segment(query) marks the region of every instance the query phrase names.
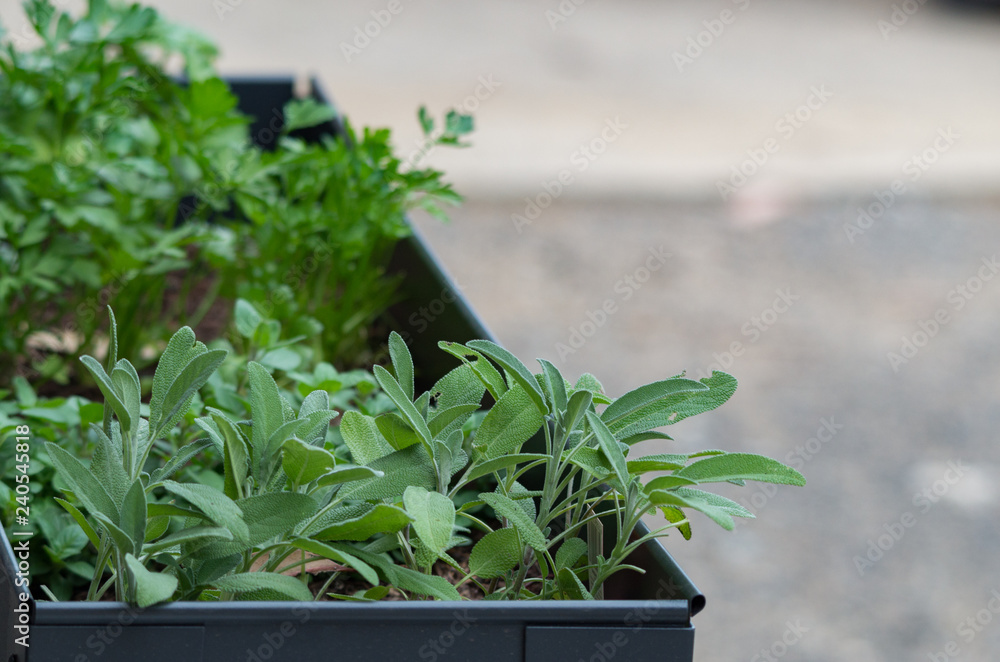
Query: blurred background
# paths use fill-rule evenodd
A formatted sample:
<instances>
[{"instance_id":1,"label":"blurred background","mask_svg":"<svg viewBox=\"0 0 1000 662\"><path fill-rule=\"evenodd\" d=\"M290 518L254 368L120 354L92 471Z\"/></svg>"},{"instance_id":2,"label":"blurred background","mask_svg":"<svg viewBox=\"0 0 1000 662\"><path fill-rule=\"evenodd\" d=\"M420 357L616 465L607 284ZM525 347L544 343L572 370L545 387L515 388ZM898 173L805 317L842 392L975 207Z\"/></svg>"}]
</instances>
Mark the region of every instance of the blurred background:
<instances>
[{"instance_id":1,"label":"blurred background","mask_svg":"<svg viewBox=\"0 0 1000 662\"><path fill-rule=\"evenodd\" d=\"M197 27L221 44L224 74L291 73L315 77L356 125L392 126L400 153L418 157L417 106L425 103L435 116L452 107L476 115L473 148L426 155L468 198L448 226L420 216L416 223L487 326L520 358L548 357L573 378L585 371L598 375L612 395L685 370L695 378L723 368L741 380L738 392L723 408L670 429L676 441L642 446L641 452L691 451L708 448L762 452L799 467L810 482L806 488L750 486L729 493L759 516L728 533L700 517L690 542L673 535L664 542L709 600L696 619L696 660L808 660L813 661L994 660L1000 648L1000 503L997 395L1000 391L1000 223L1000 12L987 2L973 8L929 0L709 0L571 0L464 2L453 0L368 0L353 3L263 0L157 0L167 17ZM0 15L17 16L17 1L0 0Z\"/></svg>"}]
</instances>

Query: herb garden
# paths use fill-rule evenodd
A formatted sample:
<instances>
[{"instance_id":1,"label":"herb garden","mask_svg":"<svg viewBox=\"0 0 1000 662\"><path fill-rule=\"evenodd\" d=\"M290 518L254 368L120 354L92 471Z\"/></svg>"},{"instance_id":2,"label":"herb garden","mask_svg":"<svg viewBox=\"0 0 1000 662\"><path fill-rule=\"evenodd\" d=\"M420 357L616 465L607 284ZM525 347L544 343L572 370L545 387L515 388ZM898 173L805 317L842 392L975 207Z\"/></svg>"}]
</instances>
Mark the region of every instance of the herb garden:
<instances>
[{"instance_id":1,"label":"herb garden","mask_svg":"<svg viewBox=\"0 0 1000 662\"><path fill-rule=\"evenodd\" d=\"M404 321L415 296L437 297L448 285L412 233L406 214L419 208L444 218L443 206L461 200L438 170L398 159L388 129L356 129L320 97L275 100L280 126L263 141L233 84L217 77L212 43L146 7L91 0L81 15L71 15L42 0L24 3L38 43L27 49L0 41L0 299L5 317L0 333L0 504L12 574L19 560L10 551L27 539L30 582L7 577L4 645L17 638L17 604L31 603L32 647L11 648L12 659L44 659L42 649L71 653L90 646L68 628L114 619L108 608L139 613L116 644L101 659L128 659L142 642L197 659L225 638L199 620L208 608L259 633L294 618L274 605L362 609L329 612L346 624L373 617L378 604L425 606L458 601L472 605L484 637L491 626L518 646L560 646L566 631L545 633L545 627L594 620L594 633L625 612L579 611L584 603L624 609L620 600L652 597L649 586L630 596L624 587L636 584L665 555L658 538L685 539L706 518L729 530L750 511L705 487L750 481L803 485L801 474L765 456L710 450L689 454L640 453L642 442L670 443L662 429L720 406L736 391L736 379L720 371L698 381L677 374L613 398L589 373L570 380L546 359L527 365L468 320L461 297L449 305L453 319L416 334ZM464 147L473 118L450 111L437 121L421 107L417 118L429 145ZM644 636L669 626L689 633L691 609L682 572ZM404 611L383 617L414 629L413 641L452 622L451 612ZM304 638L282 635L282 654L313 655ZM513 612L508 605L544 602L578 611ZM548 614L534 625L509 630L526 615ZM245 603L259 603L264 611L226 611ZM240 642L225 659L248 659Z\"/></svg>"}]
</instances>

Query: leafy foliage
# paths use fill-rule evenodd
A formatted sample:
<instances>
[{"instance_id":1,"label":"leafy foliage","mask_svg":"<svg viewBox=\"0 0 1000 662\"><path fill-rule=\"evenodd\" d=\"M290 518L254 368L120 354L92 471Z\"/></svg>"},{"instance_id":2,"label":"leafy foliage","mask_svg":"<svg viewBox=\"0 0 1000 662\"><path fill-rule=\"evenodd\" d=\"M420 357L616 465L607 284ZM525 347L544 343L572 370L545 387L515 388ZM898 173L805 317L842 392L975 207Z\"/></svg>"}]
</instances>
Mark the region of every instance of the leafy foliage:
<instances>
[{"instance_id":1,"label":"leafy foliage","mask_svg":"<svg viewBox=\"0 0 1000 662\"><path fill-rule=\"evenodd\" d=\"M217 423L211 412L220 412L233 422L249 418L246 372L249 361L266 359L278 344L298 360L260 363L275 376L282 398L308 414L331 409L380 414L388 405L371 374L365 371L338 372L328 364L316 364L311 371L298 371L311 363L310 350L297 341L289 345L282 337L276 321L260 317L260 326L273 329L273 336L240 339L237 349L225 341L214 341L211 349L226 350L228 357L193 398L185 414L151 446L143 471L154 481L170 479L217 486L234 499L224 478L232 474L232 456L227 472L225 450L227 443L232 452L236 430ZM62 497L66 482L58 477L48 451L40 444L33 448L29 467L31 515L30 520L34 535L31 556L33 586L44 586L51 595L66 600L87 587L94 574L98 550L79 523L87 518ZM13 392L0 390L0 436L7 437L18 425L28 425L35 440L53 442L76 458L92 458L89 465L104 484L113 485L122 482L106 479L109 472L124 472L123 460L119 471L107 459L115 455L103 438L103 407L82 397L50 398L38 396L25 378L14 378ZM0 518L6 528L13 524L17 506L15 453L0 453ZM301 433L314 443L319 436L326 443L343 447L342 457L348 457L337 428L318 424ZM151 517L146 536L177 529L182 521L161 516ZM164 371L149 406L166 395ZM350 476L350 465L343 465L325 481ZM363 477L370 477L374 472L364 467L353 470ZM192 340L186 331L174 339L175 349L181 339ZM151 384L143 377L143 390L148 393ZM169 354L161 362L165 369L170 359Z\"/></svg>"},{"instance_id":2,"label":"leafy foliage","mask_svg":"<svg viewBox=\"0 0 1000 662\"><path fill-rule=\"evenodd\" d=\"M207 240L205 219L226 203L224 190L204 186L219 179L226 163L240 150L247 122L235 109L235 99L210 70L215 48L199 35L163 20L154 10L136 5L120 6L94 0L77 19L45 2L26 2L24 8L42 45L31 51L17 50L12 40L0 44L0 303L9 315L0 338L0 355L14 357L37 345L40 330L62 331L68 345L90 345L105 300L114 299L119 313L136 322L122 329L121 349L137 355L142 330L159 327L161 309L149 303L163 300L168 275L194 266L189 252L195 242ZM168 77L162 63L179 55L190 83L185 87ZM188 224L174 225L184 204L193 207ZM60 376L59 365L51 362L37 367L46 376Z\"/></svg>"},{"instance_id":3,"label":"leafy foliage","mask_svg":"<svg viewBox=\"0 0 1000 662\"><path fill-rule=\"evenodd\" d=\"M392 370L375 366L375 378L391 407L364 407L346 412L335 436L329 425L341 416L325 390L283 389L262 363L240 362L246 376L248 418L197 401L224 359L225 350L207 348L186 327L175 333L157 367L147 409L128 360L82 358L101 386L109 416L98 424L96 411L88 409L91 433L98 439L88 465L56 443L46 443L47 456L67 494L60 502L78 534L57 533L71 551L93 544L97 550L87 597L96 600L113 587L117 597L143 606L170 599L311 599L323 596L340 573L354 573L412 596L459 600L457 588L435 573L436 564L448 564L492 599L597 599L610 575L630 567L625 560L640 545L675 528L690 536L689 511L697 511L730 530L735 517L753 517L743 506L703 488L709 483L756 481L802 486L803 476L783 464L759 455L718 451L627 459L636 436L653 435L654 427L719 406L735 389L735 379L722 372L697 382L678 377L640 387L616 399L608 398L592 376L571 385L550 362L540 361L541 372L534 374L512 354L488 341L440 345L464 361L426 393L413 393L412 358L399 335L390 337ZM179 480L184 463L213 447L222 456L220 481ZM208 438L188 438L165 463L155 467L149 451L190 419ZM642 515L660 509L666 525L641 537L631 536ZM260 321L241 304L241 332L252 337ZM475 415L487 390L502 394L484 416ZM450 555L455 547L472 545L465 567ZM318 568L331 573L320 589L309 581ZM602 527L615 526L614 546L604 548ZM528 480L532 469L545 475L538 481ZM470 535L473 528L482 532L473 546ZM652 472L668 472L641 482Z\"/></svg>"},{"instance_id":4,"label":"leafy foliage","mask_svg":"<svg viewBox=\"0 0 1000 662\"><path fill-rule=\"evenodd\" d=\"M294 133L334 119L335 109L312 100L293 100L282 111L285 129L275 151L257 149L232 91L212 70L216 47L200 35L164 20L153 8L91 0L78 18L42 0L24 3L41 46L31 51L18 50L12 40L0 41L0 305L8 314L0 339L2 362L26 356L32 364L15 366L33 376L68 381L72 372L61 356L96 349L101 310L108 301L128 321L118 340L122 352L136 358L168 337L162 320L183 320L195 325L239 296L253 302L268 317L282 320L291 336L310 336L315 359L352 367L367 362L368 327L395 299L396 283L386 275L387 260L396 242L410 233L405 213L419 207L443 217L440 205L461 199L435 170L401 162L394 154L388 129L357 131L344 119L342 133L311 144ZM419 116L429 145L462 146L461 138L471 130L471 118L450 112L440 132L423 108ZM183 83L167 74L166 62L179 57L186 77ZM14 365L0 365L8 375Z\"/></svg>"}]
</instances>

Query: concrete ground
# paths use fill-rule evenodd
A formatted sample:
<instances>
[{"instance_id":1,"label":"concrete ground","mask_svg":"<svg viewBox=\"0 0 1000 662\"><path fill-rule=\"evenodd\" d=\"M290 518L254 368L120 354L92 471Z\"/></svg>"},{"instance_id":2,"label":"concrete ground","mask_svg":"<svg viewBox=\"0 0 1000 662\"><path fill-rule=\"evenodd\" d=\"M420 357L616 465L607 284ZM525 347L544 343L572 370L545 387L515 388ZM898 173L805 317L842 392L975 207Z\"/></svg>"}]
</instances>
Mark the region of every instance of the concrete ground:
<instances>
[{"instance_id":1,"label":"concrete ground","mask_svg":"<svg viewBox=\"0 0 1000 662\"><path fill-rule=\"evenodd\" d=\"M667 546L709 598L697 619L696 660L992 660L1000 646L1000 505L997 395L1000 383L997 191L1000 163L1000 15L956 10L930 0L892 0L796 3L785 0L461 2L454 0L279 3L275 0L158 0L166 14L204 30L222 44L222 71L315 73L355 123L393 126L404 155L416 149L415 107L474 109L478 127L470 150L429 155L469 198L450 226L414 219L487 324L521 358L550 357L568 373L595 372L613 394L685 370L694 375L721 365L740 379L740 390L721 410L678 424L674 443L641 450L720 448L761 452L800 465L810 484L805 488L748 486L731 492L760 516L729 534L698 518L693 541L669 538ZM16 32L15 1L0 0L0 16Z\"/></svg>"}]
</instances>

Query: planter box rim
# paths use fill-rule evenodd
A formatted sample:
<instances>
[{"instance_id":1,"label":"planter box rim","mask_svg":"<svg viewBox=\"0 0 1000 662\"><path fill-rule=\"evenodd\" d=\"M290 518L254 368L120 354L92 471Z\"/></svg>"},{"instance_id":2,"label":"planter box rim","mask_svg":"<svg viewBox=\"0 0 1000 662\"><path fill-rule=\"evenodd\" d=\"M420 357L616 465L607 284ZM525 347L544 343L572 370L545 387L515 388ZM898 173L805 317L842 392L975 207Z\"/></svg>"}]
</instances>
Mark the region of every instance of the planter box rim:
<instances>
[{"instance_id":1,"label":"planter box rim","mask_svg":"<svg viewBox=\"0 0 1000 662\"><path fill-rule=\"evenodd\" d=\"M118 620L121 615L129 614L129 624L206 624L236 619L245 622L257 619L271 621L293 610L310 612L310 619L367 620L374 618L394 621L450 618L456 612L469 612L479 619L493 621L522 621L528 619L533 622L595 624L622 620L624 616L639 609L649 612L648 624L674 625L688 618L688 604L686 600L533 601L386 601L371 603L332 601L308 602L276 601L246 602L177 602L142 609L120 602L35 603L35 625L101 625Z\"/></svg>"}]
</instances>

